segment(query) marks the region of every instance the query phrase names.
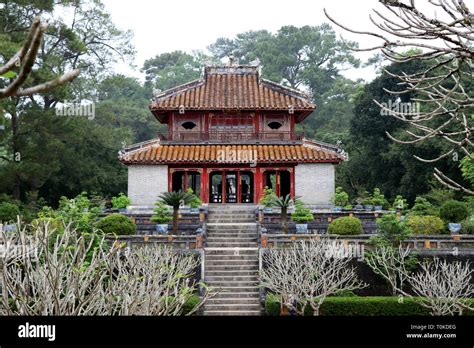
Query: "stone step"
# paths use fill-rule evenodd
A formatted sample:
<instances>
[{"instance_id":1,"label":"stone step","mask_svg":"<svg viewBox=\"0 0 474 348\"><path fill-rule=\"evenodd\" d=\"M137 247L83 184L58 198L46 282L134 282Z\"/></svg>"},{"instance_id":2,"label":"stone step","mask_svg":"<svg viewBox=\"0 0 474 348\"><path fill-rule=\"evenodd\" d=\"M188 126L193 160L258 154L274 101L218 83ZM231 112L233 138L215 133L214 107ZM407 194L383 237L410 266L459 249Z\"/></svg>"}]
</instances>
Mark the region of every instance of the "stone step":
<instances>
[{"instance_id":1,"label":"stone step","mask_svg":"<svg viewBox=\"0 0 474 348\"><path fill-rule=\"evenodd\" d=\"M257 280L241 281L237 280L208 280L206 279L205 281L210 287L217 288L229 287L234 288L246 287L249 288L255 288L259 285L259 281Z\"/></svg>"},{"instance_id":2,"label":"stone step","mask_svg":"<svg viewBox=\"0 0 474 348\"><path fill-rule=\"evenodd\" d=\"M229 277L210 277L204 276L204 282L212 287L238 287L236 288L245 287L255 287L259 285L259 281L257 277L254 276L240 277L242 279L229 279Z\"/></svg>"},{"instance_id":3,"label":"stone step","mask_svg":"<svg viewBox=\"0 0 474 348\"><path fill-rule=\"evenodd\" d=\"M210 224L217 224L215 225L224 224L233 224L237 226L242 223L250 224L251 223L255 222L255 219L251 219L234 217L228 216L230 217L224 218L225 217L215 218L209 219L207 223Z\"/></svg>"},{"instance_id":4,"label":"stone step","mask_svg":"<svg viewBox=\"0 0 474 348\"><path fill-rule=\"evenodd\" d=\"M207 222L206 225L207 229L220 228L218 229L226 230L224 229L232 230L242 228L257 228L257 223L252 221L250 222L230 223L225 223Z\"/></svg>"},{"instance_id":5,"label":"stone step","mask_svg":"<svg viewBox=\"0 0 474 348\"><path fill-rule=\"evenodd\" d=\"M207 236L207 241L210 242L218 242L231 240L232 241L252 241L257 239L257 237L258 236L249 234L245 235L237 235L236 237L230 236L217 236L214 234Z\"/></svg>"},{"instance_id":6,"label":"stone step","mask_svg":"<svg viewBox=\"0 0 474 348\"><path fill-rule=\"evenodd\" d=\"M241 260L243 265L245 263L247 264L251 261L258 262L258 255L254 254L238 254L240 255L216 253L212 254L208 253L205 257L205 262L210 261L233 261L233 263L240 263L237 261Z\"/></svg>"},{"instance_id":7,"label":"stone step","mask_svg":"<svg viewBox=\"0 0 474 348\"><path fill-rule=\"evenodd\" d=\"M239 292L235 291L229 291L231 290L227 291L222 291L215 294L213 298L253 298L259 300L260 296L258 290L254 291L243 291Z\"/></svg>"},{"instance_id":8,"label":"stone step","mask_svg":"<svg viewBox=\"0 0 474 348\"><path fill-rule=\"evenodd\" d=\"M228 310L224 311L214 310L208 310L203 313L204 316L259 316L261 315L261 311L251 310Z\"/></svg>"},{"instance_id":9,"label":"stone step","mask_svg":"<svg viewBox=\"0 0 474 348\"><path fill-rule=\"evenodd\" d=\"M240 237L245 238L258 238L258 233L254 230L238 231L228 230L224 231L220 230L216 230L210 231L208 229L207 234L207 238L215 237L218 238L236 238Z\"/></svg>"},{"instance_id":10,"label":"stone step","mask_svg":"<svg viewBox=\"0 0 474 348\"><path fill-rule=\"evenodd\" d=\"M216 259L218 260L206 260L205 263L205 268L208 269L238 269L236 268L243 269L247 269L254 268L258 269L258 261L256 260L227 260L221 259L223 260Z\"/></svg>"},{"instance_id":11,"label":"stone step","mask_svg":"<svg viewBox=\"0 0 474 348\"><path fill-rule=\"evenodd\" d=\"M205 250L205 257L219 255L240 256L244 255L253 256L257 258L258 256L258 250L256 247L248 248L211 248L207 247L203 250Z\"/></svg>"},{"instance_id":12,"label":"stone step","mask_svg":"<svg viewBox=\"0 0 474 348\"><path fill-rule=\"evenodd\" d=\"M207 241L206 244L207 247L218 248L222 248L243 247L254 247L258 246L256 241L252 242L232 241L221 242L217 242Z\"/></svg>"},{"instance_id":13,"label":"stone step","mask_svg":"<svg viewBox=\"0 0 474 348\"><path fill-rule=\"evenodd\" d=\"M258 238L258 233L254 230L243 231L221 230L217 230L213 231L207 231L206 239L207 238L215 237L220 238L240 238L238 237L247 238Z\"/></svg>"},{"instance_id":14,"label":"stone step","mask_svg":"<svg viewBox=\"0 0 474 348\"><path fill-rule=\"evenodd\" d=\"M256 216L257 215L253 212L238 210L240 211L235 211L217 212L218 211L208 213L208 217L224 216L231 216L246 217L250 217L255 218Z\"/></svg>"},{"instance_id":15,"label":"stone step","mask_svg":"<svg viewBox=\"0 0 474 348\"><path fill-rule=\"evenodd\" d=\"M205 274L206 278L211 276L246 276L244 275L258 276L258 269L257 271L253 270L214 270L206 269Z\"/></svg>"},{"instance_id":16,"label":"stone step","mask_svg":"<svg viewBox=\"0 0 474 348\"><path fill-rule=\"evenodd\" d=\"M249 286L243 286L231 285L233 286L226 285L222 285L220 286L216 286L215 285L214 290L218 291L221 293L256 293L260 292L258 287L253 285Z\"/></svg>"},{"instance_id":17,"label":"stone step","mask_svg":"<svg viewBox=\"0 0 474 348\"><path fill-rule=\"evenodd\" d=\"M205 303L206 306L211 305L220 305L218 304L228 305L232 304L233 305L260 305L259 299L258 297L254 298L249 298L239 297L235 298L231 297L225 298L217 298L213 297L213 298L208 299Z\"/></svg>"},{"instance_id":18,"label":"stone step","mask_svg":"<svg viewBox=\"0 0 474 348\"><path fill-rule=\"evenodd\" d=\"M205 272L218 271L253 271L258 272L258 263L250 264L233 264L229 265L228 263L224 263L216 265L217 264L211 264L205 263Z\"/></svg>"},{"instance_id":19,"label":"stone step","mask_svg":"<svg viewBox=\"0 0 474 348\"><path fill-rule=\"evenodd\" d=\"M208 304L207 301L204 305L205 312L212 311L227 311L225 310L243 311L247 310L260 311L261 307L259 303L257 304Z\"/></svg>"},{"instance_id":20,"label":"stone step","mask_svg":"<svg viewBox=\"0 0 474 348\"><path fill-rule=\"evenodd\" d=\"M258 279L256 278L258 278L256 274L239 275L239 274L235 275L231 274L217 275L211 275L206 272L205 277L206 281L227 281L225 280L234 281L253 281Z\"/></svg>"}]
</instances>

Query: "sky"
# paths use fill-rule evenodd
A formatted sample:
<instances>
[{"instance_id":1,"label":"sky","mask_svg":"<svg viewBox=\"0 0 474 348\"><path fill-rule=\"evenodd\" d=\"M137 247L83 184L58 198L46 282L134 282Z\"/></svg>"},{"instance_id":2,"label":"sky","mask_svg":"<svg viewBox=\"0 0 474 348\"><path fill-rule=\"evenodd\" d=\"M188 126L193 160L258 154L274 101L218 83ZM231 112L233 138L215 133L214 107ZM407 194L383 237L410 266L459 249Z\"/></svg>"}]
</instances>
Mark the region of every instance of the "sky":
<instances>
[{"instance_id":1,"label":"sky","mask_svg":"<svg viewBox=\"0 0 474 348\"><path fill-rule=\"evenodd\" d=\"M194 50L204 50L219 37L233 38L236 34L247 31L264 29L275 32L284 25L302 26L307 25L319 25L324 22L329 22L323 12L324 7L335 18L349 27L357 29L370 29L368 14L373 7L379 7L377 0L245 0L234 1L202 0L197 1L187 0L135 0L131 1L119 0L103 0L107 10L111 14L113 22L121 29L131 29L134 33L133 43L137 52L135 60L135 69L123 63L115 67L115 71L143 78L139 71L145 60L161 53L179 50L190 52ZM370 80L375 77L375 71L371 68L346 70L342 73L347 77ZM360 42L362 46L374 45L375 41L366 36L356 36L335 27L335 30L345 38ZM355 54L364 61L373 54L370 53Z\"/></svg>"},{"instance_id":2,"label":"sky","mask_svg":"<svg viewBox=\"0 0 474 348\"><path fill-rule=\"evenodd\" d=\"M235 1L199 0L102 0L115 23L121 29L131 29L134 33L133 43L137 51L134 69L126 64L119 64L114 68L117 72L135 76L144 79L139 70L144 61L158 54L179 50L190 52L194 50L204 50L219 37L233 38L236 34L247 31L264 29L275 32L284 25L302 26L307 25L315 26L329 21L323 11L324 7L332 17L349 28L360 30L375 30L369 19L372 9L385 9L377 0L241 0ZM359 42L360 47L372 47L380 42L368 35L358 35L349 33L333 25L336 33L347 39ZM374 67L345 70L341 73L351 79L361 78L370 81L376 76ZM416 5L428 15L434 15L434 7L428 4L428 0L416 0ZM361 61L366 61L374 52L354 53ZM470 7L474 7L474 0L465 0Z\"/></svg>"}]
</instances>

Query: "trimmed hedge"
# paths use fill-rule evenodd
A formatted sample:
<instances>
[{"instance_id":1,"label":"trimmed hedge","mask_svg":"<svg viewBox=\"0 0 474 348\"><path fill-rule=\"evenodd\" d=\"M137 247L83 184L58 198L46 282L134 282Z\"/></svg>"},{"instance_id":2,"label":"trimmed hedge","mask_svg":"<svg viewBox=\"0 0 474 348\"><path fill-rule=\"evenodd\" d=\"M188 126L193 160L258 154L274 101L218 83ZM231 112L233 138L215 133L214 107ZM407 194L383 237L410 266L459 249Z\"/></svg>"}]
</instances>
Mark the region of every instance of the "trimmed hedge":
<instances>
[{"instance_id":1,"label":"trimmed hedge","mask_svg":"<svg viewBox=\"0 0 474 348\"><path fill-rule=\"evenodd\" d=\"M402 303L399 303L399 298L394 296L388 297L371 296L369 297L333 297L326 297L326 299L320 308L320 315L331 316L407 316L411 315L420 316L430 316L430 311L416 303L414 299L405 296ZM279 298L272 294L267 294L265 301L265 307L266 315L271 316L280 316L280 307ZM308 305L305 311L305 315L312 315L312 310ZM473 311L464 313L466 315L474 315ZM474 304L474 299L471 299L473 306Z\"/></svg>"},{"instance_id":2,"label":"trimmed hedge","mask_svg":"<svg viewBox=\"0 0 474 348\"><path fill-rule=\"evenodd\" d=\"M131 219L125 215L117 214L112 214L107 216L100 220L97 224L97 228L103 231L103 233L111 235L131 235L135 234L136 230L136 225L133 224Z\"/></svg>"},{"instance_id":3,"label":"trimmed hedge","mask_svg":"<svg viewBox=\"0 0 474 348\"><path fill-rule=\"evenodd\" d=\"M428 215L424 216L418 216L414 215L412 216L408 216L407 221L407 227L411 230L412 234L440 234L447 233L444 223L442 219L436 216L432 216Z\"/></svg>"},{"instance_id":4,"label":"trimmed hedge","mask_svg":"<svg viewBox=\"0 0 474 348\"><path fill-rule=\"evenodd\" d=\"M183 314L181 315L185 315L188 313L199 303L200 299L201 298L197 295L194 295L184 304L183 309ZM196 313L192 314L195 315Z\"/></svg>"},{"instance_id":5,"label":"trimmed hedge","mask_svg":"<svg viewBox=\"0 0 474 348\"><path fill-rule=\"evenodd\" d=\"M441 206L440 211L440 217L447 223L459 223L464 220L469 216L469 212L468 208L466 204L462 202L454 200L448 200Z\"/></svg>"},{"instance_id":6,"label":"trimmed hedge","mask_svg":"<svg viewBox=\"0 0 474 348\"><path fill-rule=\"evenodd\" d=\"M348 216L342 217L336 219L329 224L328 229L328 234L349 235L355 235L363 233L363 228L360 219L353 217Z\"/></svg>"}]
</instances>

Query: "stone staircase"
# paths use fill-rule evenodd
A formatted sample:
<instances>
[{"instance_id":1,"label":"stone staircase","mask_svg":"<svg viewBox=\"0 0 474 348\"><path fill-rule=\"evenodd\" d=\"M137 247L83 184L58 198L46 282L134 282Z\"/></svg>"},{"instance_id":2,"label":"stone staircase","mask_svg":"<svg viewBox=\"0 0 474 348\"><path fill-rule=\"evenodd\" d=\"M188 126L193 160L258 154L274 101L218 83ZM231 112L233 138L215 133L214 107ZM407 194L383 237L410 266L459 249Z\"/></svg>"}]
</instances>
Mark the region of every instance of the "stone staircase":
<instances>
[{"instance_id":1,"label":"stone staircase","mask_svg":"<svg viewBox=\"0 0 474 348\"><path fill-rule=\"evenodd\" d=\"M222 205L214 206L210 205L207 227L207 236L205 250L205 266L204 277L207 284L219 293L205 303L203 310L203 315L261 315L258 281L258 245L257 226L255 220L255 205Z\"/></svg>"}]
</instances>

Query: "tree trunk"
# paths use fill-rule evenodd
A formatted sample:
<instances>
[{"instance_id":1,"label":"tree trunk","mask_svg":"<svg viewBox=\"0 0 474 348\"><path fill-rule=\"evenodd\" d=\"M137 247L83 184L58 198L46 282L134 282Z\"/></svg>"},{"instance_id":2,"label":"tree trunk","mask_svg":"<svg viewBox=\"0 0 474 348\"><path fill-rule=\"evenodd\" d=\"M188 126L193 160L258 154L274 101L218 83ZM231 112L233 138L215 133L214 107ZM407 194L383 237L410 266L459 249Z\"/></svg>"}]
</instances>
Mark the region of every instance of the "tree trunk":
<instances>
[{"instance_id":1,"label":"tree trunk","mask_svg":"<svg viewBox=\"0 0 474 348\"><path fill-rule=\"evenodd\" d=\"M178 232L178 217L179 207L173 207L173 233L176 235Z\"/></svg>"}]
</instances>

